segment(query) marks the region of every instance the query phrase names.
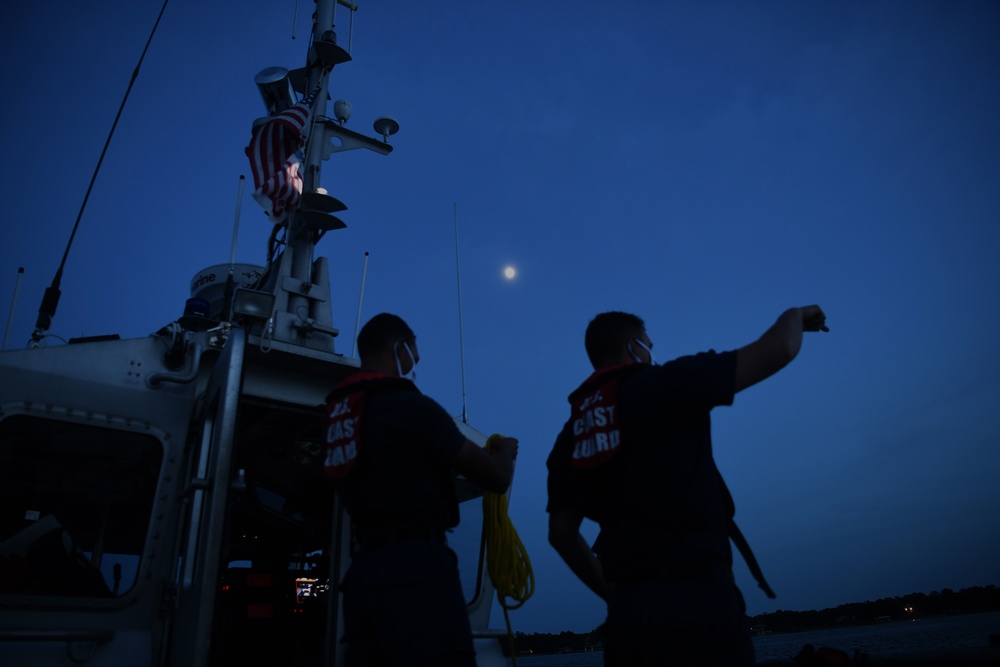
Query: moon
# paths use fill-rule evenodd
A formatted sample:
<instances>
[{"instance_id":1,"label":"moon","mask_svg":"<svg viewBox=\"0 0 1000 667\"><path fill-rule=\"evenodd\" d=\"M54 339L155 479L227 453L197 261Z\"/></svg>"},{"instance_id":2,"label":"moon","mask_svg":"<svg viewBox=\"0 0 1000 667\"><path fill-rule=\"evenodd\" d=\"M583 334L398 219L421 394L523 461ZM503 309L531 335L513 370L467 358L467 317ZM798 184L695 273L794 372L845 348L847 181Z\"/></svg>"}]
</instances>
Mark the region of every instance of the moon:
<instances>
[{"instance_id":1,"label":"moon","mask_svg":"<svg viewBox=\"0 0 1000 667\"><path fill-rule=\"evenodd\" d=\"M503 269L503 274L506 279L511 280L515 278L517 273L516 269L512 266L508 265Z\"/></svg>"}]
</instances>

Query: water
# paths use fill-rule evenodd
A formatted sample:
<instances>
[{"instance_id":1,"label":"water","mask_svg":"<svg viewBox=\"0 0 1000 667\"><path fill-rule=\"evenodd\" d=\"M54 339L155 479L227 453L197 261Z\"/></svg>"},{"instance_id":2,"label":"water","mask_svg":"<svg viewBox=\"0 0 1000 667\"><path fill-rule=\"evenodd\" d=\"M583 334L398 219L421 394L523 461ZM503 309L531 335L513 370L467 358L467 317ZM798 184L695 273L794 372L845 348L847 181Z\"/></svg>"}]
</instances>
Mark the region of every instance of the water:
<instances>
[{"instance_id":1,"label":"water","mask_svg":"<svg viewBox=\"0 0 1000 667\"><path fill-rule=\"evenodd\" d=\"M851 653L856 649L872 654L879 653L937 651L963 648L984 648L991 633L1000 633L1000 611L988 613L926 618L865 626L849 627L765 636L753 638L757 659L792 658L807 644L832 647ZM603 667L603 652L589 652L552 655L518 656L518 667Z\"/></svg>"}]
</instances>

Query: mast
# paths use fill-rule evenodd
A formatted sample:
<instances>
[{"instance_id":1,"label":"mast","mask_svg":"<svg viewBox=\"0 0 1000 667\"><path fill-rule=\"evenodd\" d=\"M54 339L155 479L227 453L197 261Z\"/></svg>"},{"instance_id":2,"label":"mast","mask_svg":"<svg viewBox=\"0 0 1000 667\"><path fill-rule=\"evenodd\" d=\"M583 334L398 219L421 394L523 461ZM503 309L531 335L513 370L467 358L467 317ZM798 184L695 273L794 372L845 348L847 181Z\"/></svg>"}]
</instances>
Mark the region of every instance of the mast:
<instances>
[{"instance_id":1,"label":"mast","mask_svg":"<svg viewBox=\"0 0 1000 667\"><path fill-rule=\"evenodd\" d=\"M304 157L299 169L303 190L300 206L289 211L283 225L287 225L286 246L267 283L275 297L275 312L269 325L272 341L334 352L334 340L340 331L333 326L328 263L325 257L314 259L316 243L329 231L346 228L347 224L332 214L348 209L341 201L327 194L321 185L322 162L336 152L364 148L386 155L392 151L387 138L398 130L398 124L392 118L382 117L375 120L374 129L383 136L381 140L360 134L343 126L350 117L350 104L340 100L335 106L336 119L326 116L330 74L335 66L352 61L350 54L338 44L335 29L335 10L338 3L354 13L358 6L344 0L317 0L312 35L305 68L287 72L287 83L281 82L303 96L318 90L307 125L303 131L305 143L302 149ZM265 74L282 68L269 68L258 75L258 80ZM282 110L268 108L271 114Z\"/></svg>"}]
</instances>

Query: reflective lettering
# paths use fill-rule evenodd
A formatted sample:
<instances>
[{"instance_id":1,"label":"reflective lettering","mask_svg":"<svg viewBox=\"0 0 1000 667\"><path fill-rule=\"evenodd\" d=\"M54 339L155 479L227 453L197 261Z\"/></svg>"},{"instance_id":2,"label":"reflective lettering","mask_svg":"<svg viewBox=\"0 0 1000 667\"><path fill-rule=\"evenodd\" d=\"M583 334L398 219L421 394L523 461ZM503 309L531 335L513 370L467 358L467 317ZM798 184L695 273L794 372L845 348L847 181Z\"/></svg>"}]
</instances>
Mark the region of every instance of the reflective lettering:
<instances>
[{"instance_id":1,"label":"reflective lettering","mask_svg":"<svg viewBox=\"0 0 1000 667\"><path fill-rule=\"evenodd\" d=\"M332 418L348 414L350 414L349 400L346 398L341 401L330 406L330 411L328 416Z\"/></svg>"},{"instance_id":2,"label":"reflective lettering","mask_svg":"<svg viewBox=\"0 0 1000 667\"><path fill-rule=\"evenodd\" d=\"M357 457L357 450L356 441L352 440L344 445L329 448L325 462L325 467L336 467L344 465Z\"/></svg>"}]
</instances>

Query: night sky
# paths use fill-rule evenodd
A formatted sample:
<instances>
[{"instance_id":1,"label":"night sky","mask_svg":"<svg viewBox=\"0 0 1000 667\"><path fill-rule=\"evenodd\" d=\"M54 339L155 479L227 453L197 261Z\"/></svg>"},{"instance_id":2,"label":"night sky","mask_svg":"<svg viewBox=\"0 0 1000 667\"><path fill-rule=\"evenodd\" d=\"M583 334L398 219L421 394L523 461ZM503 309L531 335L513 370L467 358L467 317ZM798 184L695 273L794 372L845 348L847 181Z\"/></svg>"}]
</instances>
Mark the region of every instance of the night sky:
<instances>
[{"instance_id":1,"label":"night sky","mask_svg":"<svg viewBox=\"0 0 1000 667\"><path fill-rule=\"evenodd\" d=\"M389 157L358 151L337 155L324 166L322 185L347 204L347 229L327 234L316 251L330 258L339 352L350 354L366 250L369 254L362 319L386 310L407 318L419 338L418 386L457 416L463 408L455 236L457 208L467 409L473 426L521 439L509 513L533 561L536 595L511 617L517 631L588 631L603 621L602 603L577 581L546 542L544 461L569 411L566 395L591 371L583 347L583 330L596 312L626 309L644 318L659 361L709 349L732 350L755 340L786 307L818 303L828 315L829 334L807 334L801 354L789 367L713 412L715 458L737 502L737 518L779 598L768 601L738 560L736 574L751 615L778 609L805 610L916 592L1000 583L1000 388L1000 260L1000 3L983 1L811 2L416 2L360 0L353 31L353 61L333 70L330 95L352 102L350 128L368 135L376 116L393 116L401 125ZM181 315L194 273L229 260L239 175L246 174L236 261L263 265L270 225L252 197L246 156L252 121L265 113L252 77L265 66L302 66L313 4L292 2L171 0L142 67L90 198L63 276L62 299L50 332L63 338L110 333L142 338ZM0 313L7 314L19 267L26 268L6 347L25 346L134 67L159 11L159 2L8 2L0 12L0 59L5 65L1 186L5 210L0 258ZM340 44L348 42L347 11L338 12Z\"/></svg>"}]
</instances>

